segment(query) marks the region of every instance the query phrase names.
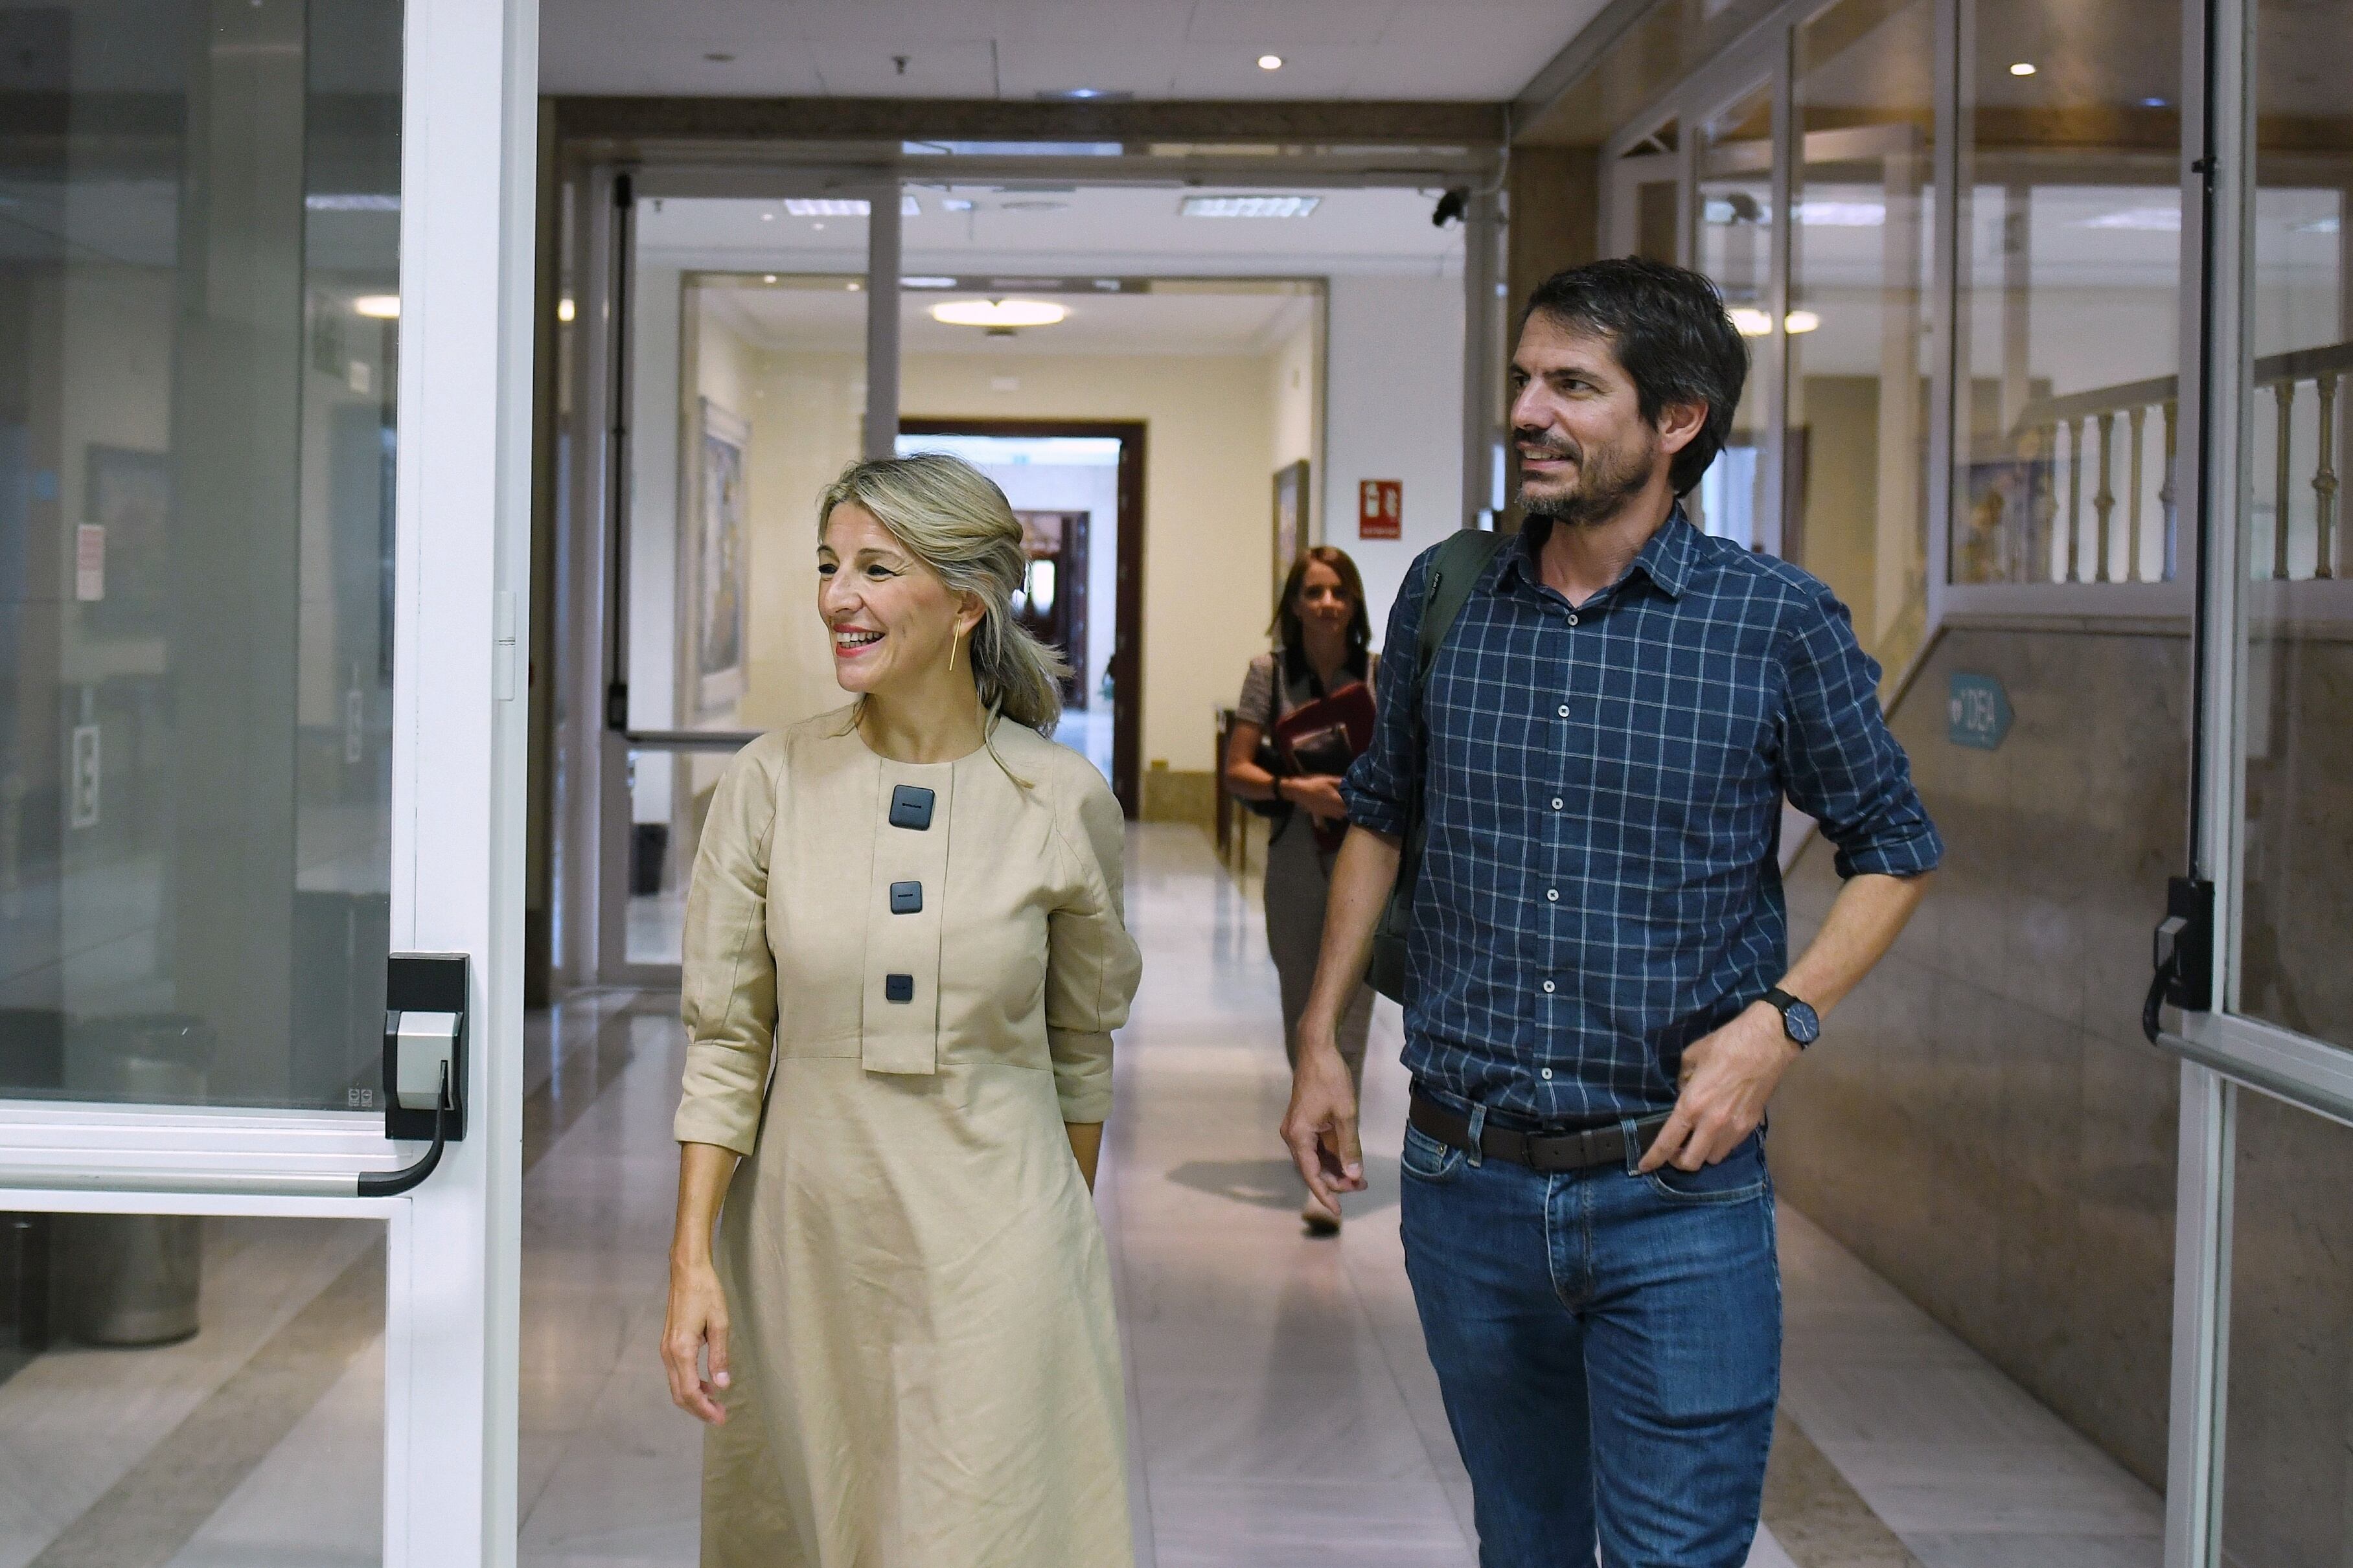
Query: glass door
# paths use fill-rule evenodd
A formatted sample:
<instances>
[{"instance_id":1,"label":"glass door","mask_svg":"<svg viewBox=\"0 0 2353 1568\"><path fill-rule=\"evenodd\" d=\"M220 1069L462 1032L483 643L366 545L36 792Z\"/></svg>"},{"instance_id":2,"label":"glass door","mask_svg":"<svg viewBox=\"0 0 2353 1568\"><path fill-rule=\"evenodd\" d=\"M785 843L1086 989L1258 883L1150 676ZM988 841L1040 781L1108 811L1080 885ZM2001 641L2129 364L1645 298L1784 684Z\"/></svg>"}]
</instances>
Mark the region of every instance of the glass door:
<instances>
[{"instance_id":1,"label":"glass door","mask_svg":"<svg viewBox=\"0 0 2353 1568\"><path fill-rule=\"evenodd\" d=\"M22 1483L0 1490L0 1536L17 1561L474 1563L511 1552L513 1493L522 710L515 668L525 604L535 44L527 6L426 7L383 0L72 0L0 11L0 1429ZM388 1008L403 1008L416 1052L464 1030L454 1077L414 1087L415 1111L389 1120ZM389 976L395 953L442 954L430 1009Z\"/></svg>"},{"instance_id":2,"label":"glass door","mask_svg":"<svg viewBox=\"0 0 2353 1568\"><path fill-rule=\"evenodd\" d=\"M568 975L576 984L676 984L686 890L709 798L729 757L755 736L839 706L829 652L815 615L815 499L848 462L892 452L897 423L899 237L907 195L876 171L665 172L593 170L574 210L595 215L583 276L596 294L585 319L603 325L576 360L575 408L605 410L599 428L577 432L573 531L571 603L595 636L574 641L575 722L564 746L567 773L590 786L565 795L572 821L563 877Z\"/></svg>"},{"instance_id":3,"label":"glass door","mask_svg":"<svg viewBox=\"0 0 2353 1568\"><path fill-rule=\"evenodd\" d=\"M2353 968L2345 958L2353 922L2353 764L2346 696L2353 689L2353 596L2347 589L2337 503L2353 348L2353 268L2343 218L2353 179L2353 123L2325 83L2353 59L2353 23L2337 7L2306 12L2229 3L2215 6L2200 89L2211 95L2206 296L2215 324L2207 344L2200 540L2198 868L2210 891L2182 896L2198 969L2211 954L2211 1005L2184 1013L2167 1043L2184 1055L2168 1564L2339 1568L2353 1558Z\"/></svg>"}]
</instances>

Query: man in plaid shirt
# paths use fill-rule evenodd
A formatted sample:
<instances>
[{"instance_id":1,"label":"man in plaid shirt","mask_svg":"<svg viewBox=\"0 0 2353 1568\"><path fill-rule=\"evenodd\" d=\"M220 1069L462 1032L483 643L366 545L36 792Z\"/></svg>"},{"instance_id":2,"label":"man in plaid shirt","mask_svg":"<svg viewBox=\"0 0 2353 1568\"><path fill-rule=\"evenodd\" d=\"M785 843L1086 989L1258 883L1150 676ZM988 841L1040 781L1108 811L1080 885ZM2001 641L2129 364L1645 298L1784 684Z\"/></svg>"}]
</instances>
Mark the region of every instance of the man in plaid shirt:
<instances>
[{"instance_id":1,"label":"man in plaid shirt","mask_svg":"<svg viewBox=\"0 0 2353 1568\"><path fill-rule=\"evenodd\" d=\"M1355 1103L1334 1025L1364 976L1414 809L1427 836L1412 900L1405 974L1406 1064L1413 1074L1400 1215L1409 1274L1457 1443L1473 1483L1483 1568L1551 1568L1601 1560L1608 1568L1740 1568L1755 1532L1779 1380L1779 1287L1762 1122L1779 1078L1899 934L1943 851L1877 704L1878 667L1858 647L1845 607L1798 567L1698 531L1680 505L1726 441L1746 370L1746 353L1711 283L1683 269L1630 259L1594 263L1551 278L1531 298L1511 370L1525 527L1480 571L1419 685L1409 679L1435 550L1409 571L1390 616L1377 738L1345 784L1352 827L1335 865L1319 973L1304 1018L1285 1137L1310 1187L1328 1204L1364 1186ZM1846 882L1819 936L1790 966L1777 852L1784 797L1818 819Z\"/></svg>"}]
</instances>

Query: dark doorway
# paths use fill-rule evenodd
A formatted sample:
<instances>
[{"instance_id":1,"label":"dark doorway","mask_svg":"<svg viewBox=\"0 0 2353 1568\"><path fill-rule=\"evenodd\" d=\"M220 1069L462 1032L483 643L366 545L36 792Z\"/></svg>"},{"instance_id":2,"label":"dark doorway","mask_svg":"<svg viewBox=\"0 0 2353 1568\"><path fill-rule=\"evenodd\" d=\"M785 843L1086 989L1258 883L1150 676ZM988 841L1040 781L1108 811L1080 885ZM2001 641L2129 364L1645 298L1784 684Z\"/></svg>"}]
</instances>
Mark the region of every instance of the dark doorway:
<instances>
[{"instance_id":1,"label":"dark doorway","mask_svg":"<svg viewBox=\"0 0 2353 1568\"><path fill-rule=\"evenodd\" d=\"M1025 549L1029 563L1027 583L1017 599L1017 620L1036 637L1063 654L1071 672L1062 683L1065 709L1084 712L1089 707L1088 681L1089 621L1087 597L1091 514L1085 512L1016 510L1023 527Z\"/></svg>"},{"instance_id":2,"label":"dark doorway","mask_svg":"<svg viewBox=\"0 0 2353 1568\"><path fill-rule=\"evenodd\" d=\"M1108 634L1112 640L1107 673L1113 733L1111 783L1124 813L1133 820L1140 810L1144 581L1145 426L1140 422L928 416L901 418L902 436L1112 438L1120 443L1115 526L1115 595ZM1087 646L1106 635L1100 605L1085 605L1082 586L1079 604L1070 605L1060 584L1083 584L1087 535L1103 521L1082 514L1034 512L1024 518L1081 517L1072 542L1081 553L1057 568L1056 611L1068 606L1081 624L1063 626L1061 635L1085 639L1077 645L1059 643L1070 651L1074 668L1083 669ZM1091 713L1101 709L1101 692L1084 692L1071 705L1075 712ZM1053 641L1048 632L1032 624L1031 629Z\"/></svg>"}]
</instances>

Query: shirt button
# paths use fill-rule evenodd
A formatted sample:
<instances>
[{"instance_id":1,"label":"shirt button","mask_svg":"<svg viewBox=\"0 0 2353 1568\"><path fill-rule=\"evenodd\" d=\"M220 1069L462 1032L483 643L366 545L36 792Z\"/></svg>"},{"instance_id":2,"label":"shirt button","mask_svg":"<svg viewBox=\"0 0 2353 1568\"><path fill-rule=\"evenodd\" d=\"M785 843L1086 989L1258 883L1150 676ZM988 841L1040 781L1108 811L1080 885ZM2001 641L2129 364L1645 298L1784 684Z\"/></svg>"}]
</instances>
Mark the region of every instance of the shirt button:
<instances>
[{"instance_id":1,"label":"shirt button","mask_svg":"<svg viewBox=\"0 0 2353 1568\"><path fill-rule=\"evenodd\" d=\"M1577 614L1570 613L1567 617L1568 624L1573 626L1579 625Z\"/></svg>"},{"instance_id":2,"label":"shirt button","mask_svg":"<svg viewBox=\"0 0 2353 1568\"><path fill-rule=\"evenodd\" d=\"M1548 902L1558 902L1559 895L1556 889L1547 889L1546 898Z\"/></svg>"},{"instance_id":3,"label":"shirt button","mask_svg":"<svg viewBox=\"0 0 2353 1568\"><path fill-rule=\"evenodd\" d=\"M1562 705L1557 709L1558 716L1566 718L1569 717L1570 710L1567 705Z\"/></svg>"},{"instance_id":4,"label":"shirt button","mask_svg":"<svg viewBox=\"0 0 2353 1568\"><path fill-rule=\"evenodd\" d=\"M1554 797L1551 802L1551 808L1556 810L1564 809L1565 802L1561 797Z\"/></svg>"},{"instance_id":5,"label":"shirt button","mask_svg":"<svg viewBox=\"0 0 2353 1568\"><path fill-rule=\"evenodd\" d=\"M1555 983L1548 980L1543 983L1542 986L1543 992L1548 994L1555 993L1556 988Z\"/></svg>"},{"instance_id":6,"label":"shirt button","mask_svg":"<svg viewBox=\"0 0 2353 1568\"><path fill-rule=\"evenodd\" d=\"M1541 1078L1546 1080L1553 1079L1554 1074L1553 1069L1547 1068L1541 1069Z\"/></svg>"}]
</instances>

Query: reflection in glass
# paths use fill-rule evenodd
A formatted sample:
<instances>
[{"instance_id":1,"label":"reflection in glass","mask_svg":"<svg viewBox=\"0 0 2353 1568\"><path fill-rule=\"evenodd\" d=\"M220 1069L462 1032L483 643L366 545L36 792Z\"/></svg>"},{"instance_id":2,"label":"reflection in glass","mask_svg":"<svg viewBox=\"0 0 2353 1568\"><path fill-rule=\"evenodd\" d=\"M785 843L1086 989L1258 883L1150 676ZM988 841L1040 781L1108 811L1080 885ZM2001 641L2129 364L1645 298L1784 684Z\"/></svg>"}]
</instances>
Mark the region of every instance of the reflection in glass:
<instances>
[{"instance_id":1,"label":"reflection in glass","mask_svg":"<svg viewBox=\"0 0 2353 1568\"><path fill-rule=\"evenodd\" d=\"M2230 1339L2221 1515L2223 1564L2266 1568L2343 1568L2353 1560L2353 1208L2341 1196L2353 1184L2353 1131L2252 1091L2239 1091L2228 1307Z\"/></svg>"},{"instance_id":2,"label":"reflection in glass","mask_svg":"<svg viewBox=\"0 0 2353 1568\"><path fill-rule=\"evenodd\" d=\"M1926 635L1927 351L1933 199L1929 182L1934 116L1934 0L1843 0L1798 29L1795 96L1801 154L1794 177L1788 352L1790 357L1785 457L1789 509L1782 552L1828 584L1852 610L1860 641L1893 678L1902 670Z\"/></svg>"},{"instance_id":3,"label":"reflection in glass","mask_svg":"<svg viewBox=\"0 0 2353 1568\"><path fill-rule=\"evenodd\" d=\"M379 1222L142 1215L3 1214L0 1231L0 1430L10 1434L13 1484L0 1488L0 1535L12 1563L201 1565L315 1564L355 1568L382 1562L385 1445L385 1228Z\"/></svg>"},{"instance_id":4,"label":"reflection in glass","mask_svg":"<svg viewBox=\"0 0 2353 1568\"><path fill-rule=\"evenodd\" d=\"M2340 476L2353 426L2353 267L2348 267L2347 190L2353 187L2353 121L2339 86L2353 59L2353 13L2332 7L2259 11L2254 51L2257 141L2248 371L2250 446L2242 458L2249 500L2242 537L2244 682L2242 689L2246 819L2238 1009L2309 1035L2353 1047L2353 967L2345 959L2346 934L2353 929L2353 831L2348 829L2348 782L2353 774L2353 644Z\"/></svg>"},{"instance_id":5,"label":"reflection in glass","mask_svg":"<svg viewBox=\"0 0 2353 1568\"><path fill-rule=\"evenodd\" d=\"M0 11L0 1095L344 1109L375 1093L388 913L393 458L402 16L398 0L258 0L243 5L86 0Z\"/></svg>"},{"instance_id":6,"label":"reflection in glass","mask_svg":"<svg viewBox=\"0 0 2353 1568\"><path fill-rule=\"evenodd\" d=\"M2179 445L2177 374L2180 228L2180 28L2172 16L2155 26L2143 9L2118 3L2081 7L2057 19L2041 0L1977 0L1964 68L1956 369L1957 401L1950 572L1956 583L2107 583L2170 580L2179 567L2172 462Z\"/></svg>"},{"instance_id":7,"label":"reflection in glass","mask_svg":"<svg viewBox=\"0 0 2353 1568\"><path fill-rule=\"evenodd\" d=\"M1695 192L1694 267L1715 281L1751 347L1751 368L1727 445L1707 469L1697 490L1694 520L1709 532L1753 547L1770 540L1777 512L1765 489L1769 472L1763 459L1768 391L1778 334L1771 318L1773 255L1771 90L1761 86L1699 125L1698 177Z\"/></svg>"}]
</instances>

